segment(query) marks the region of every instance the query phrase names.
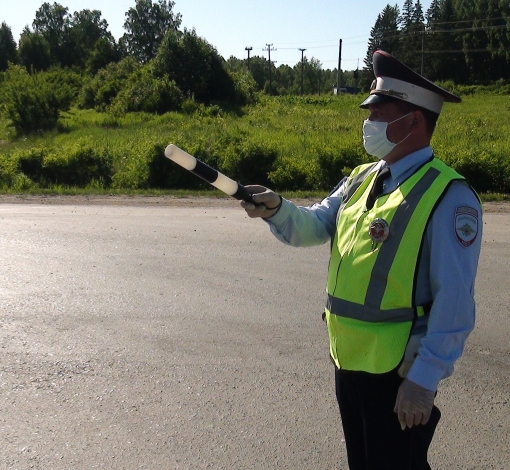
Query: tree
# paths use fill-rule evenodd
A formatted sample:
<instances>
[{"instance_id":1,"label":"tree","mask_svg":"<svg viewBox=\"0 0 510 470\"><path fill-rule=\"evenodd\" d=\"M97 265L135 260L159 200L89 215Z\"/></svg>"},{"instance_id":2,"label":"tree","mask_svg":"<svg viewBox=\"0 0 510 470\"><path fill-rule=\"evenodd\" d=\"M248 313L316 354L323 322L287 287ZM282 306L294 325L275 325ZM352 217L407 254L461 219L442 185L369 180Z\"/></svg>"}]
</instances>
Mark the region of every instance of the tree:
<instances>
[{"instance_id":1,"label":"tree","mask_svg":"<svg viewBox=\"0 0 510 470\"><path fill-rule=\"evenodd\" d=\"M95 43L94 47L90 53L86 63L87 72L94 75L101 69L113 62L117 62L122 59L122 54L113 37L102 37Z\"/></svg>"},{"instance_id":2,"label":"tree","mask_svg":"<svg viewBox=\"0 0 510 470\"><path fill-rule=\"evenodd\" d=\"M259 56L255 56L250 58L250 72L256 82L257 90L262 91L269 80L268 65L268 60L264 57Z\"/></svg>"},{"instance_id":3,"label":"tree","mask_svg":"<svg viewBox=\"0 0 510 470\"><path fill-rule=\"evenodd\" d=\"M426 31L424 15L422 7L420 0L417 0L413 11L412 20L412 24L413 40L415 48L415 54L416 60L415 64L417 68L415 69L423 72L424 64L424 51L425 29ZM418 63L421 66L418 69Z\"/></svg>"},{"instance_id":4,"label":"tree","mask_svg":"<svg viewBox=\"0 0 510 470\"><path fill-rule=\"evenodd\" d=\"M303 72L304 76L303 83L303 94L318 94L320 89L320 85L322 65L318 59L312 57L309 61L306 57L303 66L304 71Z\"/></svg>"},{"instance_id":5,"label":"tree","mask_svg":"<svg viewBox=\"0 0 510 470\"><path fill-rule=\"evenodd\" d=\"M66 31L63 49L69 57L64 61L68 65L76 65L83 68L91 55L98 50L103 51L108 47L105 43L96 48L98 41L105 39L108 45L115 44L114 38L108 31L108 24L105 20L101 19L101 12L97 10L85 10L74 13L70 21L68 30Z\"/></svg>"},{"instance_id":6,"label":"tree","mask_svg":"<svg viewBox=\"0 0 510 470\"><path fill-rule=\"evenodd\" d=\"M67 65L68 56L73 54L64 54L64 45L68 37L70 25L70 18L67 8L55 2L52 6L48 3L43 3L37 12L33 24L34 32L43 36L49 44L51 53L54 63L59 63L63 65Z\"/></svg>"},{"instance_id":7,"label":"tree","mask_svg":"<svg viewBox=\"0 0 510 470\"><path fill-rule=\"evenodd\" d=\"M421 62L421 54L423 35L425 27L423 11L419 0L414 5L412 0L406 0L404 4L401 17L399 19L399 24L401 27L399 54L399 59L415 70L420 70Z\"/></svg>"},{"instance_id":8,"label":"tree","mask_svg":"<svg viewBox=\"0 0 510 470\"><path fill-rule=\"evenodd\" d=\"M296 84L296 69L297 65L293 68L285 64L279 65L279 67L275 69L274 78L274 87L277 91L278 95L283 95L292 93L297 95L299 92L299 79ZM301 65L299 65L299 73L298 77L301 77Z\"/></svg>"},{"instance_id":9,"label":"tree","mask_svg":"<svg viewBox=\"0 0 510 470\"><path fill-rule=\"evenodd\" d=\"M393 50L382 42L388 38L383 29L385 13L391 7L387 6L379 16L372 31L365 63L367 67L363 70L363 85L368 86L372 66L371 59L373 51L377 48L385 49L431 80L451 80L456 83L489 83L496 80L508 80L510 76L510 4L509 0L432 0L426 14L426 24L420 0L413 5L413 0L405 0L402 14L399 19L397 27L401 40Z\"/></svg>"},{"instance_id":10,"label":"tree","mask_svg":"<svg viewBox=\"0 0 510 470\"><path fill-rule=\"evenodd\" d=\"M435 82L437 76L437 72L440 61L439 54L436 52L441 49L441 44L438 35L434 33L439 30L442 26L437 24L440 18L440 0L432 0L432 1L426 13L426 33L424 39L424 76Z\"/></svg>"},{"instance_id":11,"label":"tree","mask_svg":"<svg viewBox=\"0 0 510 470\"><path fill-rule=\"evenodd\" d=\"M108 31L108 23L101 16L101 11L85 9L70 15L68 9L57 3L43 3L37 12L33 24L34 32L43 36L49 44L53 63L66 67L76 66L81 68L85 67L91 54L96 54L95 61L105 65L106 56L110 54L111 50L105 56L104 52L108 45L104 43L95 48L99 40L104 39L112 45L112 49L117 49L114 38ZM102 57L99 61L97 56Z\"/></svg>"},{"instance_id":12,"label":"tree","mask_svg":"<svg viewBox=\"0 0 510 470\"><path fill-rule=\"evenodd\" d=\"M321 76L322 74L322 88L325 94L333 94L333 89L336 84L337 80L337 70L336 68L332 70L330 69L323 70ZM348 79L352 74L354 72L348 72L344 71L343 76L344 80L348 83ZM350 85L354 86L354 83L350 84Z\"/></svg>"},{"instance_id":13,"label":"tree","mask_svg":"<svg viewBox=\"0 0 510 470\"><path fill-rule=\"evenodd\" d=\"M53 61L51 54L50 45L46 39L41 34L32 32L26 27L23 31L20 38L18 53L19 64L23 65L27 71L43 71L51 67Z\"/></svg>"},{"instance_id":14,"label":"tree","mask_svg":"<svg viewBox=\"0 0 510 470\"><path fill-rule=\"evenodd\" d=\"M172 13L175 2L168 0L158 0L158 3L153 4L151 0L136 0L136 4L134 8L130 8L125 15L127 19L124 24L124 28L127 32L123 36L128 52L134 55L140 62L144 63L154 58L161 43L170 31L177 31L181 23L181 15Z\"/></svg>"},{"instance_id":15,"label":"tree","mask_svg":"<svg viewBox=\"0 0 510 470\"><path fill-rule=\"evenodd\" d=\"M400 49L399 42L399 34L398 23L400 14L397 6L392 7L388 4L384 9L382 13L378 15L375 25L371 30L371 35L369 39L366 58L364 59L365 67L361 76L361 87L368 88L373 80L372 65L372 61L373 53L378 49L383 50L391 54L398 54Z\"/></svg>"},{"instance_id":16,"label":"tree","mask_svg":"<svg viewBox=\"0 0 510 470\"><path fill-rule=\"evenodd\" d=\"M108 25L107 21L101 18L101 11L97 10L90 10L86 9L74 13L70 22L70 26L77 41L85 52L93 49L95 45L100 39L105 38L111 39L112 37L108 30Z\"/></svg>"},{"instance_id":17,"label":"tree","mask_svg":"<svg viewBox=\"0 0 510 470\"><path fill-rule=\"evenodd\" d=\"M462 43L471 80L480 83L509 77L510 39L508 32L508 24L510 23L507 19L510 9L508 2L501 2L497 0L478 0L472 4L462 6L458 10L459 17L468 20L473 19L472 30L464 32L462 36Z\"/></svg>"},{"instance_id":18,"label":"tree","mask_svg":"<svg viewBox=\"0 0 510 470\"><path fill-rule=\"evenodd\" d=\"M466 63L462 51L462 46L458 33L454 30L457 29L457 17L453 2L453 0L442 0L440 3L440 11L438 21L440 28L437 33L440 49L437 53L439 57L436 80L452 80L457 83L466 83L469 76L467 70Z\"/></svg>"},{"instance_id":19,"label":"tree","mask_svg":"<svg viewBox=\"0 0 510 470\"><path fill-rule=\"evenodd\" d=\"M10 62L14 64L17 60L17 55L16 42L14 41L11 29L5 22L2 22L0 29L0 71L6 71Z\"/></svg>"},{"instance_id":20,"label":"tree","mask_svg":"<svg viewBox=\"0 0 510 470\"><path fill-rule=\"evenodd\" d=\"M215 100L230 101L235 95L234 83L225 66L224 61L214 48L205 39L198 37L195 30L189 30L185 29L184 32L174 31L169 31L163 41L153 62L155 77L162 77L167 74L169 79L175 81L180 90L188 97L193 98L199 102L208 103Z\"/></svg>"}]
</instances>

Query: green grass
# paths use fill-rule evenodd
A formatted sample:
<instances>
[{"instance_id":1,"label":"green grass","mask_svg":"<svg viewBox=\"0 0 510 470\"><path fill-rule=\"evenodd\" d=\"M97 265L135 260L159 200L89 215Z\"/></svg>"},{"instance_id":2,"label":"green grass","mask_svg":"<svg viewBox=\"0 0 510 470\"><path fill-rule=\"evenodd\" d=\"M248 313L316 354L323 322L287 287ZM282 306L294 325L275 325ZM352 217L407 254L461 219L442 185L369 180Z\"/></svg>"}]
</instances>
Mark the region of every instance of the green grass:
<instances>
[{"instance_id":1,"label":"green grass","mask_svg":"<svg viewBox=\"0 0 510 470\"><path fill-rule=\"evenodd\" d=\"M154 187L150 167L156 163L166 145L173 143L221 170L245 184L264 183L280 191L297 191L301 194L324 195L330 188L356 165L369 160L361 145L361 125L368 112L358 107L363 96L262 98L258 105L244 108L241 113L221 111L212 113L203 107L193 114L172 112L159 116L142 113L127 114L119 117L93 111L73 109L60 119L59 131L13 139L5 120L0 121L0 191L5 192L43 193L51 190L58 194L150 194L174 194L177 188L192 192L208 189L205 183L197 184L182 173L176 173L161 187ZM479 187L483 200L507 200L505 194L510 193L510 107L506 98L488 93L464 97L461 105L445 104L432 143L436 155L461 172L474 185ZM83 153L111 162L112 183L93 177L85 187L77 188L63 182L36 181L20 175L18 161L35 151L44 153L44 166L52 162L64 172L73 168L70 156L75 155L78 161ZM260 181L259 169L268 181Z\"/></svg>"}]
</instances>

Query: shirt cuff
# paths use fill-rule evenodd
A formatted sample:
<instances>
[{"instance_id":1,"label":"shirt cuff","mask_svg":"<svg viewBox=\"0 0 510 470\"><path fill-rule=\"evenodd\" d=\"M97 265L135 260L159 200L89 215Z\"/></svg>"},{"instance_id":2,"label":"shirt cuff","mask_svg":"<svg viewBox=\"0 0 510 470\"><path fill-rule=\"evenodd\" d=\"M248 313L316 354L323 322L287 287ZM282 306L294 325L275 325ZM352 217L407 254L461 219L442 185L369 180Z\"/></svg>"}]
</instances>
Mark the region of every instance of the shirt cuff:
<instances>
[{"instance_id":1,"label":"shirt cuff","mask_svg":"<svg viewBox=\"0 0 510 470\"><path fill-rule=\"evenodd\" d=\"M452 372L443 366L442 367L437 364L433 364L418 356L414 362L406 378L419 385L431 391L436 391L440 380L450 375Z\"/></svg>"},{"instance_id":2,"label":"shirt cuff","mask_svg":"<svg viewBox=\"0 0 510 470\"><path fill-rule=\"evenodd\" d=\"M283 223L287 220L290 215L290 203L286 199L282 198L282 204L279 210L272 216L267 218L263 218L263 220L271 225L277 226Z\"/></svg>"}]
</instances>

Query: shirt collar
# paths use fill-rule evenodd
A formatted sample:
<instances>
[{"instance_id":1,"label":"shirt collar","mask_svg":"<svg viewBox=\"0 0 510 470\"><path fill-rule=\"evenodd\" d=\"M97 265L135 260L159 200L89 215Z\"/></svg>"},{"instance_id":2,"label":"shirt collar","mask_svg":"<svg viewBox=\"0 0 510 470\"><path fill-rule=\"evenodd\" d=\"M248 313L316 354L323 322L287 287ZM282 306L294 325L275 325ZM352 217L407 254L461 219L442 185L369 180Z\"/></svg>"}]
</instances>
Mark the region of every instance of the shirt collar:
<instances>
[{"instance_id":1,"label":"shirt collar","mask_svg":"<svg viewBox=\"0 0 510 470\"><path fill-rule=\"evenodd\" d=\"M417 166L421 165L431 158L433 154L431 146L427 146L408 155L394 163L389 165L391 172L391 176L393 180L396 180L405 173Z\"/></svg>"}]
</instances>

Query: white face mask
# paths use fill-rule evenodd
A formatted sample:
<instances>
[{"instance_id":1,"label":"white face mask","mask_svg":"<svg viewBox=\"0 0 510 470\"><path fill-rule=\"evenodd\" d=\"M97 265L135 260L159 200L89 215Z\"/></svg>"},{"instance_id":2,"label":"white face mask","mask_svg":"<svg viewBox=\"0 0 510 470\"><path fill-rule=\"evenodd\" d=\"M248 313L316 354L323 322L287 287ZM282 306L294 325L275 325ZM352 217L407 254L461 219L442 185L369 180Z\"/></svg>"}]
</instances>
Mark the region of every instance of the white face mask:
<instances>
[{"instance_id":1,"label":"white face mask","mask_svg":"<svg viewBox=\"0 0 510 470\"><path fill-rule=\"evenodd\" d=\"M389 125L413 113L411 112L389 123L383 122L371 121L367 119L363 122L363 141L364 147L367 153L380 159L382 159L392 151L394 147L398 145L408 138L411 133L410 133L398 143L393 143L388 140L386 132Z\"/></svg>"}]
</instances>

